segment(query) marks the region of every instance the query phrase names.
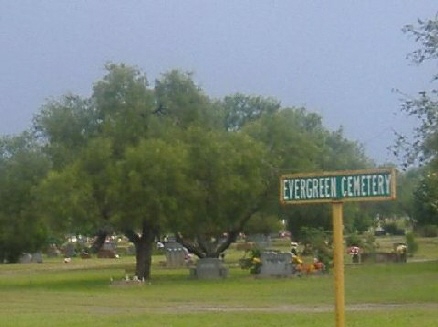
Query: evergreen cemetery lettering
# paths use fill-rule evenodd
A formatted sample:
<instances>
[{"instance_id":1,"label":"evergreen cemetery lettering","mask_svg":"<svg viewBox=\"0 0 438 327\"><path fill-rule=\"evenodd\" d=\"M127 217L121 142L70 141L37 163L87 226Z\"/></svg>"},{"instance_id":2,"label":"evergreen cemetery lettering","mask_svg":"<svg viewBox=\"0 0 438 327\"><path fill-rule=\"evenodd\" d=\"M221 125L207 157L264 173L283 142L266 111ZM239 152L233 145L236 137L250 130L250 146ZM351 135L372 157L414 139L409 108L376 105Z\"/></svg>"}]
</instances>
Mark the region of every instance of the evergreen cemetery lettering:
<instances>
[{"instance_id":1,"label":"evergreen cemetery lettering","mask_svg":"<svg viewBox=\"0 0 438 327\"><path fill-rule=\"evenodd\" d=\"M330 202L334 200L342 201L389 200L395 198L395 170L391 169L375 169L373 170L341 171L335 172L326 172L319 174L305 174L285 175L281 176L280 185L280 202L285 203L320 202Z\"/></svg>"}]
</instances>

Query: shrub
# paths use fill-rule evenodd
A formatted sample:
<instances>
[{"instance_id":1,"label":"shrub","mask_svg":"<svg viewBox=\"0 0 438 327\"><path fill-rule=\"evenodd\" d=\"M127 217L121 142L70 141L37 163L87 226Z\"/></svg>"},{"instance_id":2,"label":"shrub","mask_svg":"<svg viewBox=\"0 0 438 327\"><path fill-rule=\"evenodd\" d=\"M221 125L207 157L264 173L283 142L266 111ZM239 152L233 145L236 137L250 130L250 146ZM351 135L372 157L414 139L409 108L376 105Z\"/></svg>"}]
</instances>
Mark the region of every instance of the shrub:
<instances>
[{"instance_id":1,"label":"shrub","mask_svg":"<svg viewBox=\"0 0 438 327\"><path fill-rule=\"evenodd\" d=\"M365 232L367 233L364 233L365 238L364 247L366 251L371 253L376 252L377 247L378 249L378 245L376 242L376 238L374 234L370 232Z\"/></svg>"},{"instance_id":2,"label":"shrub","mask_svg":"<svg viewBox=\"0 0 438 327\"><path fill-rule=\"evenodd\" d=\"M352 233L345 238L346 246L349 247L353 246L357 246L362 248L364 246L362 238L356 233Z\"/></svg>"},{"instance_id":3,"label":"shrub","mask_svg":"<svg viewBox=\"0 0 438 327\"><path fill-rule=\"evenodd\" d=\"M391 223L386 223L383 227L384 230L388 233L396 236L405 235L405 231L403 228L399 228L396 222L389 222Z\"/></svg>"},{"instance_id":4,"label":"shrub","mask_svg":"<svg viewBox=\"0 0 438 327\"><path fill-rule=\"evenodd\" d=\"M418 248L419 248L418 242L415 241L415 237L413 233L411 232L410 232L406 234L406 239L407 251L410 256L413 256L414 254L414 253L418 252Z\"/></svg>"},{"instance_id":5,"label":"shrub","mask_svg":"<svg viewBox=\"0 0 438 327\"><path fill-rule=\"evenodd\" d=\"M418 230L419 234L424 237L437 237L438 235L438 227L435 225L427 225L420 227Z\"/></svg>"}]
</instances>

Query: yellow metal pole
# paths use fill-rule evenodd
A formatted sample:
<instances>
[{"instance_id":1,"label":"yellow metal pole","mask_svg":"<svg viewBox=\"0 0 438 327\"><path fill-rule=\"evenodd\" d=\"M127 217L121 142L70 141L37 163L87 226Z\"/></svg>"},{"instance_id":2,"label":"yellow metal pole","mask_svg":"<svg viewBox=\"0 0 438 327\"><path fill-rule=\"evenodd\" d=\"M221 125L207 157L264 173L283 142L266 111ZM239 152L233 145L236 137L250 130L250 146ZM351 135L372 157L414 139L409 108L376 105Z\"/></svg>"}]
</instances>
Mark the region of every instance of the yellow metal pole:
<instances>
[{"instance_id":1,"label":"yellow metal pole","mask_svg":"<svg viewBox=\"0 0 438 327\"><path fill-rule=\"evenodd\" d=\"M334 248L334 273L335 295L335 315L336 327L345 327L345 297L344 274L344 257L343 234L343 202L332 202L333 216L333 226Z\"/></svg>"}]
</instances>

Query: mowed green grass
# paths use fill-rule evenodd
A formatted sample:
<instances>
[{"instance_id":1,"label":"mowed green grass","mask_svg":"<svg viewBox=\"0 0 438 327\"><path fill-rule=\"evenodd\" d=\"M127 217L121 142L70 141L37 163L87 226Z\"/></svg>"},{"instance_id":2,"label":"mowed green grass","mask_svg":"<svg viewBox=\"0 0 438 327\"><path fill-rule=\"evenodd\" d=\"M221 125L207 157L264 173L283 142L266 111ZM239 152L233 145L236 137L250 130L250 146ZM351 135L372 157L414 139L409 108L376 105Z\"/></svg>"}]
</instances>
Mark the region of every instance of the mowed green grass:
<instances>
[{"instance_id":1,"label":"mowed green grass","mask_svg":"<svg viewBox=\"0 0 438 327\"><path fill-rule=\"evenodd\" d=\"M166 269L158 265L159 258L155 258L151 282L143 285L111 285L110 279L121 280L124 275L126 266L134 263L134 257L125 257L117 260L105 259L75 259L69 264L64 264L61 259L47 260L42 264L0 265L0 326L36 326L182 326L198 327L203 326L335 326L334 297L334 280L332 272L328 275L284 278L255 278L231 261L229 277L224 280L189 280L187 269ZM394 326L437 326L438 316L438 260L404 264L376 265L345 265L346 326L368 327L381 325Z\"/></svg>"}]
</instances>

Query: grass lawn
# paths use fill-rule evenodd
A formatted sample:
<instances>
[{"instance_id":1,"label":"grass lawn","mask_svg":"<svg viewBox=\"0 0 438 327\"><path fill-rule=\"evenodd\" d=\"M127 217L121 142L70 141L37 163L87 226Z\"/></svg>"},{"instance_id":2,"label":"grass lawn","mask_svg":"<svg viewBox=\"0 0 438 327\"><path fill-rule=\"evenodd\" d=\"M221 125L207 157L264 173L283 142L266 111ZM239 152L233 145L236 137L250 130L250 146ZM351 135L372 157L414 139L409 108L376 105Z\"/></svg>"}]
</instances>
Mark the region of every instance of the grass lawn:
<instances>
[{"instance_id":1,"label":"grass lawn","mask_svg":"<svg viewBox=\"0 0 438 327\"><path fill-rule=\"evenodd\" d=\"M303 326L335 326L334 311L334 275L281 278L255 278L246 270L241 270L231 259L229 277L224 280L189 280L187 269L166 269L157 264L162 258L155 256L151 282L143 285L111 285L110 279L121 280L124 275L125 267L134 263L134 257L123 257L119 259L73 259L71 263L65 265L61 259L46 259L44 264L0 265L0 322L1 327L42 326L176 326L203 326ZM387 326L408 327L437 326L438 316L438 261L412 262L405 264L371 265L345 265L346 326L356 327Z\"/></svg>"}]
</instances>

